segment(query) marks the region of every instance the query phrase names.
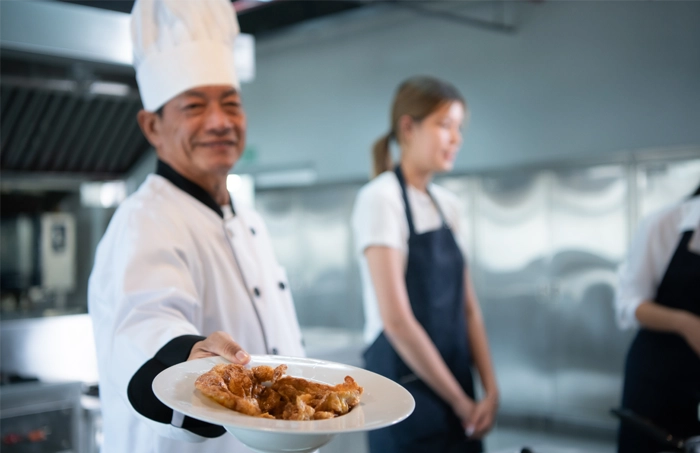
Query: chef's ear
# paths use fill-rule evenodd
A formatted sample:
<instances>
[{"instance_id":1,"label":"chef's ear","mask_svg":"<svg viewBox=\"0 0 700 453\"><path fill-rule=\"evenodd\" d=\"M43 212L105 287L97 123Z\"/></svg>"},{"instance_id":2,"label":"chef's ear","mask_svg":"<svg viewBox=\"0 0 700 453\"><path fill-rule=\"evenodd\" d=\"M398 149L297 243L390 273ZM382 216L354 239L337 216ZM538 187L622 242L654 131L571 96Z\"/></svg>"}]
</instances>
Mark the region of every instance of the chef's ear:
<instances>
[{"instance_id":1,"label":"chef's ear","mask_svg":"<svg viewBox=\"0 0 700 453\"><path fill-rule=\"evenodd\" d=\"M161 143L162 119L162 110L155 112L150 112L143 109L137 113L137 121L144 135L152 146L157 149Z\"/></svg>"}]
</instances>

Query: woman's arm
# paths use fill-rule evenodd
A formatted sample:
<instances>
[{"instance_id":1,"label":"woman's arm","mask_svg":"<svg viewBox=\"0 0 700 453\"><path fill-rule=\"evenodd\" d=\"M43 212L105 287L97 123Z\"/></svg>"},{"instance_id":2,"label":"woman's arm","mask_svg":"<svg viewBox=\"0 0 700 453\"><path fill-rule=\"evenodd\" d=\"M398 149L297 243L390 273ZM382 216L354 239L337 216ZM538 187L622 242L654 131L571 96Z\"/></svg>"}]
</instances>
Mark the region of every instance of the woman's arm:
<instances>
[{"instance_id":1,"label":"woman's arm","mask_svg":"<svg viewBox=\"0 0 700 453\"><path fill-rule=\"evenodd\" d=\"M684 338L700 358L700 317L684 310L675 309L658 304L650 300L646 300L639 305L635 311L635 315L640 324L646 328L652 330L677 334Z\"/></svg>"},{"instance_id":2,"label":"woman's arm","mask_svg":"<svg viewBox=\"0 0 700 453\"><path fill-rule=\"evenodd\" d=\"M398 249L382 246L370 246L364 252L367 259L370 273L377 298L386 336L399 355L415 374L444 400L450 404L465 426L470 425L474 404L473 400L463 390L445 363L436 347L424 329L415 317L410 304L405 284L402 255Z\"/></svg>"},{"instance_id":3,"label":"woman's arm","mask_svg":"<svg viewBox=\"0 0 700 453\"><path fill-rule=\"evenodd\" d=\"M489 349L486 331L481 310L468 269L466 267L464 272L465 292L465 312L469 342L474 363L479 373L486 395L484 399L478 403L475 413L473 429L475 437L480 437L490 430L493 424L498 403L499 395L497 383Z\"/></svg>"},{"instance_id":4,"label":"woman's arm","mask_svg":"<svg viewBox=\"0 0 700 453\"><path fill-rule=\"evenodd\" d=\"M493 366L490 354L487 336L482 314L469 272L465 267L464 277L465 281L465 313L468 331L469 342L474 362L478 371L487 396L491 396L498 397L498 389Z\"/></svg>"}]
</instances>

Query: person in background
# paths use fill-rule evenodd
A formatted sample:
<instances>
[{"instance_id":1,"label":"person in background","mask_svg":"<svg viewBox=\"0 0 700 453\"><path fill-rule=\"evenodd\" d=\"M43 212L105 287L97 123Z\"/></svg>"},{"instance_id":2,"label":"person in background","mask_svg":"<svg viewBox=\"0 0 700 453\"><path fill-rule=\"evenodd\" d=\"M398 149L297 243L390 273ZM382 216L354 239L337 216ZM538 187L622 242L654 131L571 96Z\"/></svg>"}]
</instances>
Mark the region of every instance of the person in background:
<instances>
[{"instance_id":1,"label":"person in background","mask_svg":"<svg viewBox=\"0 0 700 453\"><path fill-rule=\"evenodd\" d=\"M390 132L374 144L374 179L360 190L353 209L352 226L360 262L366 322L365 337L371 344L365 353L366 367L403 385L415 397L416 409L407 420L394 426L368 433L371 453L454 452L482 452L481 438L492 428L498 404L498 391L483 320L466 261L455 237L459 229L459 200L444 188L431 183L434 174L451 170L462 141L462 129L466 113L466 101L452 84L431 77L413 77L399 85L392 107ZM476 365L485 389L485 398L476 402L471 369L472 364ZM392 168L389 145L395 139L401 150L400 163Z\"/></svg>"},{"instance_id":2,"label":"person in background","mask_svg":"<svg viewBox=\"0 0 700 453\"><path fill-rule=\"evenodd\" d=\"M151 387L155 375L168 367L189 360L219 355L234 363L247 364L250 353L304 356L300 331L284 271L277 263L265 225L256 212L235 200L226 189L227 174L243 153L246 135L246 118L234 66L234 40L239 30L234 10L229 0L136 0L131 16L135 71L144 109L138 113L138 125L158 153L157 170L117 209L98 247L88 289L88 301L96 342L104 436L102 453L233 453L250 451L221 427L186 417L166 407L155 396Z\"/></svg>"},{"instance_id":3,"label":"person in background","mask_svg":"<svg viewBox=\"0 0 700 453\"><path fill-rule=\"evenodd\" d=\"M628 257L620 268L616 302L617 322L622 329L640 327L626 358L622 406L662 427L681 439L700 434L700 186L691 198L655 213L643 220L631 244ZM618 453L657 453L668 448L647 433L622 421L618 435Z\"/></svg>"}]
</instances>

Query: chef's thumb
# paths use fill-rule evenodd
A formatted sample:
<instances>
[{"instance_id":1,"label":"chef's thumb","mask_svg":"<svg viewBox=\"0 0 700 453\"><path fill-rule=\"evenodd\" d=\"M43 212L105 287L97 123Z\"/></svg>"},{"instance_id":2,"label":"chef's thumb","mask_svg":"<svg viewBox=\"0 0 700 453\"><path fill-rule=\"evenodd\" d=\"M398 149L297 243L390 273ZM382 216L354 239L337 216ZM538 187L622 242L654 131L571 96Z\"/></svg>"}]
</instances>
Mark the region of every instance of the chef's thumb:
<instances>
[{"instance_id":1,"label":"chef's thumb","mask_svg":"<svg viewBox=\"0 0 700 453\"><path fill-rule=\"evenodd\" d=\"M211 340L211 352L221 356L233 363L237 363L243 365L247 364L250 360L250 355L237 343L233 339L230 335L224 332L215 332L206 340Z\"/></svg>"}]
</instances>

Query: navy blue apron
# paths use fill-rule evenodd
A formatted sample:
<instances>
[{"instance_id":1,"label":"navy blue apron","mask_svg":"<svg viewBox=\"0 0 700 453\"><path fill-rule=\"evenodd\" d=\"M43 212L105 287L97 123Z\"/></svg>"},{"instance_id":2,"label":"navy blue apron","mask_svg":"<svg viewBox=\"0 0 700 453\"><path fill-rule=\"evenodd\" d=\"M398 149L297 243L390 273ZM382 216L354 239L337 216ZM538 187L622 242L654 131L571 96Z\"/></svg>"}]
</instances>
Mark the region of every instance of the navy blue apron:
<instances>
[{"instance_id":1,"label":"navy blue apron","mask_svg":"<svg viewBox=\"0 0 700 453\"><path fill-rule=\"evenodd\" d=\"M401 187L409 229L408 258L405 278L408 295L414 315L430 337L447 365L466 393L473 398L474 390L471 372L471 358L468 341L464 307L464 259L437 203L433 200L443 222L440 229L416 235L406 192L406 186L400 167L396 166L395 172ZM367 369L387 377L404 386L414 397L416 404L415 411L405 421L390 427L369 432L370 452L375 453L429 453L442 452L478 453L482 451L481 442L469 440L465 435L461 423L449 404L445 402L413 373L396 352L383 332L364 353Z\"/></svg>"},{"instance_id":2,"label":"navy blue apron","mask_svg":"<svg viewBox=\"0 0 700 453\"><path fill-rule=\"evenodd\" d=\"M641 328L633 341L627 356L625 371L622 406L650 420L676 436L683 438L700 435L699 409L700 399L700 358L680 335L658 332ZM700 316L700 255L690 252L688 247L693 231L687 231L683 235L658 288L655 302L668 307L685 310ZM656 453L668 450L668 446L660 443L646 434L622 422L618 435L618 453Z\"/></svg>"}]
</instances>

